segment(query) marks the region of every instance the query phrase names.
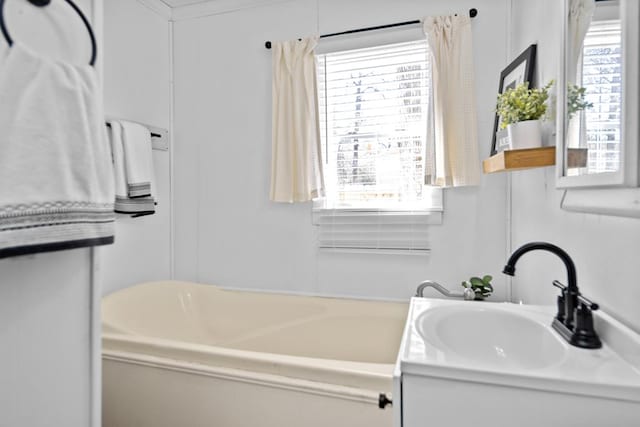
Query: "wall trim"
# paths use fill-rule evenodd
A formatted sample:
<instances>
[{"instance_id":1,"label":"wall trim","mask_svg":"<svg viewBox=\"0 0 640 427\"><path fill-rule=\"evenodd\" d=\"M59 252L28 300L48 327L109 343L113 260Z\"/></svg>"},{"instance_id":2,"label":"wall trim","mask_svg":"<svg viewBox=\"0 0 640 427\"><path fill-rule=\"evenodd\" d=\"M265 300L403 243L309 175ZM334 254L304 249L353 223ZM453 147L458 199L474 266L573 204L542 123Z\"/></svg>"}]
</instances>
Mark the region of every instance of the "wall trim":
<instances>
[{"instance_id":1,"label":"wall trim","mask_svg":"<svg viewBox=\"0 0 640 427\"><path fill-rule=\"evenodd\" d=\"M97 247L89 247L90 277L90 287L89 310L90 321L89 328L90 337L89 341L90 367L89 375L90 381L90 427L100 427L101 423L102 383L101 333L102 329L101 314L102 283L100 272L101 248Z\"/></svg>"},{"instance_id":2,"label":"wall trim","mask_svg":"<svg viewBox=\"0 0 640 427\"><path fill-rule=\"evenodd\" d=\"M506 185L507 190L506 193L505 206L506 210L505 217L505 224L506 228L505 233L505 260L509 258L513 250L513 187L512 174L507 172ZM506 14L505 43L505 64L509 63L512 56L513 24L513 0L510 0L505 3ZM505 280L505 293L504 297L505 301L513 302L513 276L506 275Z\"/></svg>"},{"instance_id":3,"label":"wall trim","mask_svg":"<svg viewBox=\"0 0 640 427\"><path fill-rule=\"evenodd\" d=\"M100 265L101 253L99 247L91 247L88 252L89 260L89 296L88 307L89 323L88 327L89 335L89 370L88 374L89 382L89 427L101 427L102 399L102 382L101 335L102 331L101 310L102 283L100 273ZM92 0L91 22L97 39L98 55L96 68L100 84L100 90L104 91L104 67L103 63L104 43L104 0Z\"/></svg>"},{"instance_id":4,"label":"wall trim","mask_svg":"<svg viewBox=\"0 0 640 427\"><path fill-rule=\"evenodd\" d=\"M174 150L175 144L169 145L169 192L170 204L169 208L170 212L169 228L170 238L170 278L175 280L175 236L176 232L175 213L175 161ZM174 140L175 126L174 128L175 116L175 69L174 22L169 20L168 27L169 61L170 92L169 119L169 135L171 140Z\"/></svg>"},{"instance_id":5,"label":"wall trim","mask_svg":"<svg viewBox=\"0 0 640 427\"><path fill-rule=\"evenodd\" d=\"M234 12L240 10L294 1L295 0L217 0L215 1L208 1L190 5L180 6L172 9L172 20L176 21L192 19L207 16Z\"/></svg>"},{"instance_id":6,"label":"wall trim","mask_svg":"<svg viewBox=\"0 0 640 427\"><path fill-rule=\"evenodd\" d=\"M161 0L137 0L140 4L146 7L152 11L165 18L170 20L172 16L172 8L167 4Z\"/></svg>"}]
</instances>

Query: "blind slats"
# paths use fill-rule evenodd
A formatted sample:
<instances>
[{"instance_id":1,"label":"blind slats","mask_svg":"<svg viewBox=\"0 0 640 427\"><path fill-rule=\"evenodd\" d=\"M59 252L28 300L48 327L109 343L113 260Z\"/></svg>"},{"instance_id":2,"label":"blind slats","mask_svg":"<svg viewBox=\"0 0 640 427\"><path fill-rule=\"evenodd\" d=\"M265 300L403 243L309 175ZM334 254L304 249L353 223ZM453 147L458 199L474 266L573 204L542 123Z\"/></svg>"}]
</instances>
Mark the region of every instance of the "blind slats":
<instances>
[{"instance_id":1,"label":"blind slats","mask_svg":"<svg viewBox=\"0 0 640 427\"><path fill-rule=\"evenodd\" d=\"M318 71L320 110L322 122L323 150L327 159L325 170L328 196L345 202L350 198L354 204L374 201L380 192L376 187L383 184L388 191L390 182L397 182L394 198L398 200L419 200L423 194L417 190L424 181L424 169L427 130L426 117L429 107L430 85L430 71L429 54L426 40L322 55L318 57ZM365 182L369 188L360 187Z\"/></svg>"},{"instance_id":2,"label":"blind slats","mask_svg":"<svg viewBox=\"0 0 640 427\"><path fill-rule=\"evenodd\" d=\"M621 100L620 96L622 75L621 70L621 28L620 21L593 21L584 40L582 75L582 84L586 89L586 98L588 102L592 103L592 107L585 111L586 123L586 141L588 149L588 165L589 173L598 173L619 170L619 161L621 114Z\"/></svg>"},{"instance_id":3,"label":"blind slats","mask_svg":"<svg viewBox=\"0 0 640 427\"><path fill-rule=\"evenodd\" d=\"M416 251L423 253L429 251L428 236L429 225L441 223L441 212L417 212L412 213L387 211L371 212L345 211L326 209L314 209L313 214L314 225L319 225L317 239L319 248L345 249L349 250L360 249L391 250Z\"/></svg>"}]
</instances>

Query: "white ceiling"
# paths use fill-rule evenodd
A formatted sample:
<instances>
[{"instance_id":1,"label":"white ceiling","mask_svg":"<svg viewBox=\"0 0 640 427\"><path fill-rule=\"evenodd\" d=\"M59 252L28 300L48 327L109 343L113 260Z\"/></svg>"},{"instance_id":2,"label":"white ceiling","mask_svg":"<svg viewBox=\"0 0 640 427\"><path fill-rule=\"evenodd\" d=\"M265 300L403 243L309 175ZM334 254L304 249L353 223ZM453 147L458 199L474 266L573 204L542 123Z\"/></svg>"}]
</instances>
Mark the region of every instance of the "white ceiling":
<instances>
[{"instance_id":1,"label":"white ceiling","mask_svg":"<svg viewBox=\"0 0 640 427\"><path fill-rule=\"evenodd\" d=\"M284 0L137 0L164 16L166 16L175 21L194 18L206 14L212 14L228 12L270 3L282 1Z\"/></svg>"},{"instance_id":2,"label":"white ceiling","mask_svg":"<svg viewBox=\"0 0 640 427\"><path fill-rule=\"evenodd\" d=\"M201 3L205 3L213 0L162 0L164 3L173 8L183 6L191 5Z\"/></svg>"}]
</instances>

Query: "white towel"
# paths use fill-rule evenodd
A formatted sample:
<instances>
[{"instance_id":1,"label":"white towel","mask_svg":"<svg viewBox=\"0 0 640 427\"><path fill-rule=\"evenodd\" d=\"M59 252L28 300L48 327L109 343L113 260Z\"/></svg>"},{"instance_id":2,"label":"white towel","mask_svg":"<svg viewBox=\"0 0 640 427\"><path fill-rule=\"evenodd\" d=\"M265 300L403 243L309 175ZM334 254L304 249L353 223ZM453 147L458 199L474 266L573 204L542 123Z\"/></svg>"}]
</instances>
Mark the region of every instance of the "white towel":
<instances>
[{"instance_id":1,"label":"white towel","mask_svg":"<svg viewBox=\"0 0 640 427\"><path fill-rule=\"evenodd\" d=\"M125 214L133 214L137 216L152 214L155 212L155 205L154 200L151 196L131 198L129 196L127 186L127 174L125 164L126 163L122 135L123 131L121 122L114 120L109 123L110 127L110 138L113 158L113 162L115 181L115 212Z\"/></svg>"},{"instance_id":2,"label":"white towel","mask_svg":"<svg viewBox=\"0 0 640 427\"><path fill-rule=\"evenodd\" d=\"M100 88L94 67L78 66L42 58L17 42L0 56L0 258L25 254L113 243L114 237L114 189L110 150L106 138Z\"/></svg>"},{"instance_id":3,"label":"white towel","mask_svg":"<svg viewBox=\"0 0 640 427\"><path fill-rule=\"evenodd\" d=\"M153 178L152 145L150 131L145 127L137 123L124 121L120 121L122 128L122 139L123 143L128 195L131 198L152 196L151 191L151 185Z\"/></svg>"}]
</instances>

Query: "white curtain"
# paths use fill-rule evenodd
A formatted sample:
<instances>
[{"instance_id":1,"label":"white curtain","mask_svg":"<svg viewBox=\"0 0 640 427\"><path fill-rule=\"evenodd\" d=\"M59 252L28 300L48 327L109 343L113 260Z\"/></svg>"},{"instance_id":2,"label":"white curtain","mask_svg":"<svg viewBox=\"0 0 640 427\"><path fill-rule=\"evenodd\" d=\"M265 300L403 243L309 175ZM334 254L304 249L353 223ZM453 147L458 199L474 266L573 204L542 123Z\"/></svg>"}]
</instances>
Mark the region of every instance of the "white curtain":
<instances>
[{"instance_id":1,"label":"white curtain","mask_svg":"<svg viewBox=\"0 0 640 427\"><path fill-rule=\"evenodd\" d=\"M480 161L478 153L476 105L470 16L461 14L460 16L428 17L424 19L423 29L429 43L433 59L433 122L435 145L435 172L427 168L426 184L442 186L461 186L478 185L480 181Z\"/></svg>"},{"instance_id":2,"label":"white curtain","mask_svg":"<svg viewBox=\"0 0 640 427\"><path fill-rule=\"evenodd\" d=\"M317 101L316 68L314 49L317 44L317 37L310 37L299 40L272 43L272 160L270 200L277 202L306 202L323 195L324 189L322 171L321 149Z\"/></svg>"},{"instance_id":3,"label":"white curtain","mask_svg":"<svg viewBox=\"0 0 640 427\"><path fill-rule=\"evenodd\" d=\"M568 18L568 45L567 62L566 67L567 85L572 85L581 82L582 70L578 68L582 54L584 41L592 20L596 5L594 0L571 0L569 4ZM567 137L566 135L567 146L573 148L586 147L587 140L584 111L581 111L568 118Z\"/></svg>"},{"instance_id":4,"label":"white curtain","mask_svg":"<svg viewBox=\"0 0 640 427\"><path fill-rule=\"evenodd\" d=\"M568 34L569 48L567 70L567 83L576 83L578 80L578 65L583 49L583 45L585 37L591 23L595 9L595 0L571 0L570 3L568 21Z\"/></svg>"}]
</instances>

